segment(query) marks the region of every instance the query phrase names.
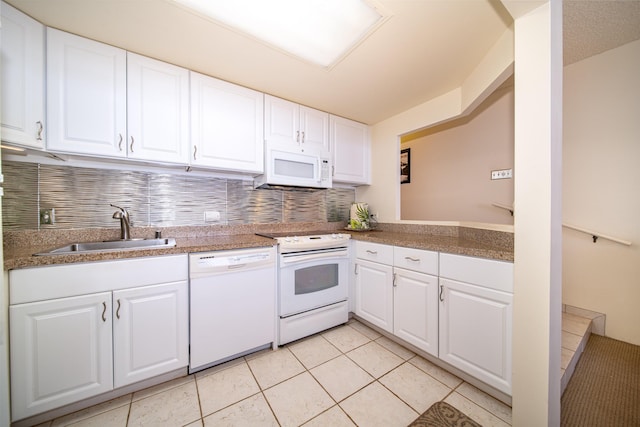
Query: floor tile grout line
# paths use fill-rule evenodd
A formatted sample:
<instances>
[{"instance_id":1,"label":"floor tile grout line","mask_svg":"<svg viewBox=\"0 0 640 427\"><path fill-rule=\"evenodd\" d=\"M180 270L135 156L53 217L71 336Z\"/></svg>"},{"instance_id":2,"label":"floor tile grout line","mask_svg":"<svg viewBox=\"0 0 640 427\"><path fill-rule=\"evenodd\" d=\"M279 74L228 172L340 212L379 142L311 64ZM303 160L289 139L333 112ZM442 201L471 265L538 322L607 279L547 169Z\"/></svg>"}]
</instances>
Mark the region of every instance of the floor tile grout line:
<instances>
[{"instance_id":1,"label":"floor tile grout line","mask_svg":"<svg viewBox=\"0 0 640 427\"><path fill-rule=\"evenodd\" d=\"M484 393L484 392L471 384L463 381L456 387L455 392L467 400L473 403L477 406L483 409L497 418L501 420L507 424L511 425L511 423L504 419L498 414L494 412L489 408L482 405L459 391L458 390L462 385L466 383L470 386L475 388L481 392ZM499 403L504 403L490 396L488 396L495 400Z\"/></svg>"},{"instance_id":2,"label":"floor tile grout line","mask_svg":"<svg viewBox=\"0 0 640 427\"><path fill-rule=\"evenodd\" d=\"M479 404L479 403L471 399L458 391L457 390L457 386L456 389L455 393L459 395L462 398L466 400L476 406L482 409L506 424L511 426L513 424L505 420L500 416L497 414L493 412L488 408ZM470 417L468 414L466 415Z\"/></svg>"},{"instance_id":3,"label":"floor tile grout line","mask_svg":"<svg viewBox=\"0 0 640 427\"><path fill-rule=\"evenodd\" d=\"M202 407L202 400L200 396L200 392L198 383L198 379L194 373L194 379L198 401L198 405L200 413L200 418L202 421L203 426L204 424L204 415Z\"/></svg>"},{"instance_id":4,"label":"floor tile grout line","mask_svg":"<svg viewBox=\"0 0 640 427\"><path fill-rule=\"evenodd\" d=\"M355 423L351 417L341 406L343 402L375 383L390 393L414 412L420 412L380 381L395 370L407 364L419 370L430 378L451 390L439 401L444 401L455 392L461 397L505 423L511 425L508 421L492 410L492 405L484 406L459 391L465 381L462 380L453 388L432 375L415 364L417 358L425 359L426 363L433 364L429 360L411 351L412 356L406 359L401 355L377 342L383 335L373 338L347 323L331 329L336 329L347 326L353 331L366 338L366 342L344 351L339 348L324 335L327 331L317 334L338 351L338 355L330 358L311 368L307 367L291 348L294 344L287 344L279 349L287 350L302 367L302 371L284 380L265 388L261 386L247 359L247 355L243 356L240 361L208 374L199 376L194 373L192 379L177 378L174 384L165 389L159 390L134 401L135 392L129 393L126 403L110 410L114 410L128 405L127 416L125 426L129 425L134 403L145 400L157 395L189 384L193 380L197 397L200 417L190 422L201 421L204 426L204 416L198 378L204 378L244 364L248 369L259 391L215 411L207 415L207 417L212 415L248 399L260 394L266 403L277 424L282 425L266 396L265 391L306 373L310 374L315 383L327 394L333 403L330 407L306 421L306 423L322 415L337 406L342 413ZM340 357L344 356L372 378L368 383L338 401L328 391L313 374L311 370L330 362ZM400 364L375 377L370 372L355 361L348 354L373 342L384 350L400 359ZM264 354L250 359L253 360L265 356L274 352L265 352ZM102 411L93 415L87 419L97 416L106 411ZM50 426L55 421L51 419Z\"/></svg>"},{"instance_id":5,"label":"floor tile grout line","mask_svg":"<svg viewBox=\"0 0 640 427\"><path fill-rule=\"evenodd\" d=\"M127 419L126 417L125 427L127 427L129 424L130 419L131 415L131 412L133 404L133 393L130 393L130 397L128 406Z\"/></svg>"}]
</instances>

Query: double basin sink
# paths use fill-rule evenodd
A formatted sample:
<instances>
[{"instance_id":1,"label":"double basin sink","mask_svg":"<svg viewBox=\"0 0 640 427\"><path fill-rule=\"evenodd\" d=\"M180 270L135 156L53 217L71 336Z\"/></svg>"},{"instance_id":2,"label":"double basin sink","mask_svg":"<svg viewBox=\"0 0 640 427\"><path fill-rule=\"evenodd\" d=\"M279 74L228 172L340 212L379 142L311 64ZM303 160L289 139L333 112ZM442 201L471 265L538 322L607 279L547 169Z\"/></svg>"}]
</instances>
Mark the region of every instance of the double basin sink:
<instances>
[{"instance_id":1,"label":"double basin sink","mask_svg":"<svg viewBox=\"0 0 640 427\"><path fill-rule=\"evenodd\" d=\"M158 249L175 247L176 243L175 238L152 238L148 239L142 239L120 240L96 242L74 243L45 252L33 254L37 256L52 255L74 254L81 253L111 252L115 251L143 249Z\"/></svg>"}]
</instances>

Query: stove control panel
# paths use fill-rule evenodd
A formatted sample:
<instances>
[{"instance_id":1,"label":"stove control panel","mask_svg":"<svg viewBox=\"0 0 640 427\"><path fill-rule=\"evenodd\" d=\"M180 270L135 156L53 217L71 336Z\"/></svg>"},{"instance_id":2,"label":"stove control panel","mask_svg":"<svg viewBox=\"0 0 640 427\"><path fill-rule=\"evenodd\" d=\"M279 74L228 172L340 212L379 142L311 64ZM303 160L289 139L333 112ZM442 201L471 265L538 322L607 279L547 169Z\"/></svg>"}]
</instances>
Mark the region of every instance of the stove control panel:
<instances>
[{"instance_id":1,"label":"stove control panel","mask_svg":"<svg viewBox=\"0 0 640 427\"><path fill-rule=\"evenodd\" d=\"M302 236L296 236L280 237L276 239L278 241L281 252L296 250L302 250L326 248L345 246L351 237L350 234L335 233L331 234L316 235Z\"/></svg>"}]
</instances>

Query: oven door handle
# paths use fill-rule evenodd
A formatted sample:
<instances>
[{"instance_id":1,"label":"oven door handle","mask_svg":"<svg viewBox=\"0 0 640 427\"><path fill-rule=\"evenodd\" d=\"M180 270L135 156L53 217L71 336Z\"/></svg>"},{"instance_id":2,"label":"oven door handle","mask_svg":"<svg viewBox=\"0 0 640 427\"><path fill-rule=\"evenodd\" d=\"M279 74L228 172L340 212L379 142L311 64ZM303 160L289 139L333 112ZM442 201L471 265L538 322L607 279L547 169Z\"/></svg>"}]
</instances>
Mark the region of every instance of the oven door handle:
<instances>
[{"instance_id":1,"label":"oven door handle","mask_svg":"<svg viewBox=\"0 0 640 427\"><path fill-rule=\"evenodd\" d=\"M346 258L348 255L348 251L344 250L345 251L337 251L321 253L310 254L304 255L289 255L281 257L281 263L284 264L290 264L288 265L304 262L318 260L333 258Z\"/></svg>"}]
</instances>

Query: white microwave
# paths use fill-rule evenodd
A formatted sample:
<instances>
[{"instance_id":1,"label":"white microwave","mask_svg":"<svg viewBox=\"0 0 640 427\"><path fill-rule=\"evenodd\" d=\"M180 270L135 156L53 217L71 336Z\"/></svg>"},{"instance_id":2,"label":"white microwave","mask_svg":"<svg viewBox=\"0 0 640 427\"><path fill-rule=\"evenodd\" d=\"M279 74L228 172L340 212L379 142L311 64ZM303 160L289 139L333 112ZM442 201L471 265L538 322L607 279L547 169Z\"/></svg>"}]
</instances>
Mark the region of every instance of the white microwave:
<instances>
[{"instance_id":1,"label":"white microwave","mask_svg":"<svg viewBox=\"0 0 640 427\"><path fill-rule=\"evenodd\" d=\"M294 153L281 150L268 148L265 154L265 167L264 174L256 178L254 182L256 188L264 188L268 186L287 186L317 188L332 188L331 163L330 155L324 155L300 153Z\"/></svg>"}]
</instances>

